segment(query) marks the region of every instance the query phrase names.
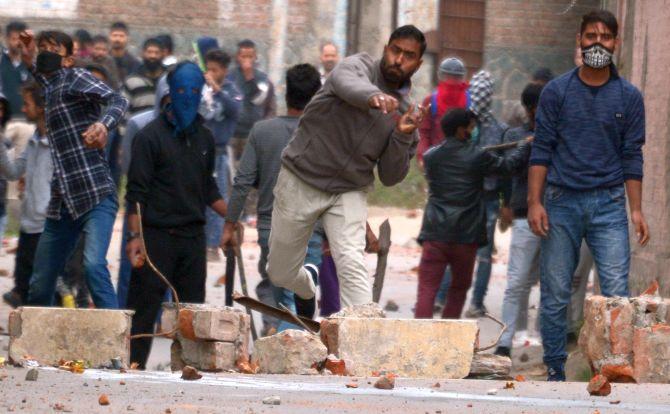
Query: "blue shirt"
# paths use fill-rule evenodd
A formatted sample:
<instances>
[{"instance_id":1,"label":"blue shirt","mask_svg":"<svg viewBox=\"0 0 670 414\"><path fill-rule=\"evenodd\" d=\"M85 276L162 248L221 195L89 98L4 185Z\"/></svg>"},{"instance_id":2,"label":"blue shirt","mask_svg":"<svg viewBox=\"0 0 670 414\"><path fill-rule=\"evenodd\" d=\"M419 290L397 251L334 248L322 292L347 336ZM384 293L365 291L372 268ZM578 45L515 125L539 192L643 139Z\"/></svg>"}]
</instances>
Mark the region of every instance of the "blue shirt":
<instances>
[{"instance_id":1,"label":"blue shirt","mask_svg":"<svg viewBox=\"0 0 670 414\"><path fill-rule=\"evenodd\" d=\"M210 129L214 137L217 148L225 148L233 134L236 127L243 98L235 85L230 80L226 80L217 93L212 93L211 88L206 94L203 90L203 97L200 107L200 113L206 121L205 126Z\"/></svg>"},{"instance_id":2,"label":"blue shirt","mask_svg":"<svg viewBox=\"0 0 670 414\"><path fill-rule=\"evenodd\" d=\"M47 214L48 218L60 220L63 203L73 219L77 219L90 210L111 194L115 194L116 188L111 176L104 149L94 149L86 147L82 135L90 125L101 121L110 132L118 125L128 106L128 101L101 81L97 79L86 70L79 68L63 68L49 78L35 72L33 67L34 78L43 86L45 93L47 134L50 145L54 171L54 175L51 187L51 198Z\"/></svg>"},{"instance_id":3,"label":"blue shirt","mask_svg":"<svg viewBox=\"0 0 670 414\"><path fill-rule=\"evenodd\" d=\"M610 80L605 84L596 88L585 84L578 76L578 67L549 82L542 92L537 111L535 137L532 147L530 165L543 165L548 167L547 183L576 190L585 190L615 186L629 179L641 180L643 176L643 166L642 147L645 141L645 113L643 99L638 89L618 75L616 68L612 64Z\"/></svg>"}]
</instances>

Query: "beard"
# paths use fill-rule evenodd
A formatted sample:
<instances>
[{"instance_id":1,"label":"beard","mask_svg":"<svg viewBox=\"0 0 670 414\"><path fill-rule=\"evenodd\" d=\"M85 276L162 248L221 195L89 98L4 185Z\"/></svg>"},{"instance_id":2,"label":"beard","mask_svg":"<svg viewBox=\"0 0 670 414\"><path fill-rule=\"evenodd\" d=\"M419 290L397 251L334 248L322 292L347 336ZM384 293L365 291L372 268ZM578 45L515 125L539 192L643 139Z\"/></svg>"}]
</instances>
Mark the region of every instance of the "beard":
<instances>
[{"instance_id":1,"label":"beard","mask_svg":"<svg viewBox=\"0 0 670 414\"><path fill-rule=\"evenodd\" d=\"M381 71L386 81L393 83L401 84L405 82L410 79L414 72L408 73L404 72L399 65L391 65L387 63L385 59L382 59L381 64Z\"/></svg>"}]
</instances>

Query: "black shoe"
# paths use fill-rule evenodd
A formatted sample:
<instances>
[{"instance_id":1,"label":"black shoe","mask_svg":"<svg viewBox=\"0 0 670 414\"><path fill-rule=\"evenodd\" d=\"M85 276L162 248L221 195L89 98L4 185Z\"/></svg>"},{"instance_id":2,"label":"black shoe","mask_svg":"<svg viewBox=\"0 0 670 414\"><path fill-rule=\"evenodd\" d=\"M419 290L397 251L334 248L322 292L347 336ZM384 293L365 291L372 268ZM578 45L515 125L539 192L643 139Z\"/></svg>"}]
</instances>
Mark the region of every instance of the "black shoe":
<instances>
[{"instance_id":1,"label":"black shoe","mask_svg":"<svg viewBox=\"0 0 670 414\"><path fill-rule=\"evenodd\" d=\"M12 290L13 291L6 292L2 297L4 302L11 306L11 307L15 308L19 307L23 305L22 299L18 293Z\"/></svg>"},{"instance_id":2,"label":"black shoe","mask_svg":"<svg viewBox=\"0 0 670 414\"><path fill-rule=\"evenodd\" d=\"M547 381L552 382L565 382L566 380L564 369L560 368L549 367Z\"/></svg>"},{"instance_id":3,"label":"black shoe","mask_svg":"<svg viewBox=\"0 0 670 414\"><path fill-rule=\"evenodd\" d=\"M499 356L510 357L511 359L511 350L509 347L499 346L498 346L495 351L494 354Z\"/></svg>"}]
</instances>

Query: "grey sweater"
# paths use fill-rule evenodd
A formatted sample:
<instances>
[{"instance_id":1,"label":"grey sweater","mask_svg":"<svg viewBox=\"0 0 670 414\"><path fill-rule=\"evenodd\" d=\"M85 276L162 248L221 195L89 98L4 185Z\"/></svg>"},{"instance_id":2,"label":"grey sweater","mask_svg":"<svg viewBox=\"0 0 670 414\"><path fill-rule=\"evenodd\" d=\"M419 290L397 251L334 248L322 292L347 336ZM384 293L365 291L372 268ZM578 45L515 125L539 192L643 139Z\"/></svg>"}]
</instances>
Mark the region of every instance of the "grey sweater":
<instances>
[{"instance_id":1,"label":"grey sweater","mask_svg":"<svg viewBox=\"0 0 670 414\"><path fill-rule=\"evenodd\" d=\"M281 166L281 154L291 138L298 124L298 117L293 117L284 116L257 122L250 131L234 182L231 196L228 205L226 221L233 222L238 221L242 213L247 195L252 187L258 189L257 220L257 228L270 230L273 203L274 199L273 191Z\"/></svg>"},{"instance_id":2,"label":"grey sweater","mask_svg":"<svg viewBox=\"0 0 670 414\"><path fill-rule=\"evenodd\" d=\"M405 111L409 106L410 81L398 89L391 89L386 83L381 73L379 60L373 60L368 54L362 53L347 57L335 67L322 88L307 106L292 140L284 152L282 159L283 165L308 184L327 192L336 194L357 190L364 190L373 183L375 166L382 184L392 186L403 180L408 172L410 160L415 155L419 132L404 134L395 131L396 121L401 113L383 114L380 110L368 108L368 101L372 96L382 93L393 95L400 101L400 111Z\"/></svg>"}]
</instances>

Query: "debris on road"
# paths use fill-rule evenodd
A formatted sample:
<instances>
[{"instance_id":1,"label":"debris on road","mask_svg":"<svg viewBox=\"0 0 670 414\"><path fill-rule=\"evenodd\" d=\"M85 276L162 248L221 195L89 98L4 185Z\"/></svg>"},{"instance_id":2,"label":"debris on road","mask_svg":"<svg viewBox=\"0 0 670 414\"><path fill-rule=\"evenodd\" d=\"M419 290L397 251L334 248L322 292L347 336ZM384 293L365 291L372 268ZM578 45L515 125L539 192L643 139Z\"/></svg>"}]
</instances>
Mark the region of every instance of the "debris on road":
<instances>
[{"instance_id":1,"label":"debris on road","mask_svg":"<svg viewBox=\"0 0 670 414\"><path fill-rule=\"evenodd\" d=\"M345 384L346 388L358 388L358 384L353 382Z\"/></svg>"},{"instance_id":2,"label":"debris on road","mask_svg":"<svg viewBox=\"0 0 670 414\"><path fill-rule=\"evenodd\" d=\"M110 401L108 396L105 394L101 394L98 400L99 405L104 406L110 405Z\"/></svg>"},{"instance_id":3,"label":"debris on road","mask_svg":"<svg viewBox=\"0 0 670 414\"><path fill-rule=\"evenodd\" d=\"M431 386L433 387L431 388L440 388L441 386L442 385L438 382L437 382Z\"/></svg>"},{"instance_id":4,"label":"debris on road","mask_svg":"<svg viewBox=\"0 0 670 414\"><path fill-rule=\"evenodd\" d=\"M198 380L202 378L202 375L194 368L190 366L185 366L182 370L182 374L181 379L190 381L193 380Z\"/></svg>"},{"instance_id":5,"label":"debris on road","mask_svg":"<svg viewBox=\"0 0 670 414\"><path fill-rule=\"evenodd\" d=\"M35 368L31 368L27 373L25 379L27 381L36 381L38 377L39 373L39 371Z\"/></svg>"},{"instance_id":6,"label":"debris on road","mask_svg":"<svg viewBox=\"0 0 670 414\"><path fill-rule=\"evenodd\" d=\"M520 374L515 377L515 381L520 382L525 382L526 380L525 376Z\"/></svg>"},{"instance_id":7,"label":"debris on road","mask_svg":"<svg viewBox=\"0 0 670 414\"><path fill-rule=\"evenodd\" d=\"M399 310L399 305L393 300L388 300L384 308L385 311L394 312L400 311Z\"/></svg>"},{"instance_id":8,"label":"debris on road","mask_svg":"<svg viewBox=\"0 0 670 414\"><path fill-rule=\"evenodd\" d=\"M605 376L598 374L596 374L591 380L588 385L587 389L590 395L595 396L608 396L611 392L611 386L609 382Z\"/></svg>"},{"instance_id":9,"label":"debris on road","mask_svg":"<svg viewBox=\"0 0 670 414\"><path fill-rule=\"evenodd\" d=\"M487 395L497 395L498 391L497 389L490 389L487 391Z\"/></svg>"},{"instance_id":10,"label":"debris on road","mask_svg":"<svg viewBox=\"0 0 670 414\"><path fill-rule=\"evenodd\" d=\"M509 381L505 383L504 389L515 389L515 385L514 382L510 381Z\"/></svg>"},{"instance_id":11,"label":"debris on road","mask_svg":"<svg viewBox=\"0 0 670 414\"><path fill-rule=\"evenodd\" d=\"M269 396L271 397L267 397L262 400L262 403L268 405L281 405L281 400L280 396Z\"/></svg>"},{"instance_id":12,"label":"debris on road","mask_svg":"<svg viewBox=\"0 0 670 414\"><path fill-rule=\"evenodd\" d=\"M61 359L58 364L58 368L62 370L68 371L72 373L79 374L83 373L85 370L85 363L83 360L65 361Z\"/></svg>"},{"instance_id":13,"label":"debris on road","mask_svg":"<svg viewBox=\"0 0 670 414\"><path fill-rule=\"evenodd\" d=\"M259 373L278 374L288 374L319 373L312 367L327 359L328 353L326 347L318 337L305 331L289 329L277 334L259 339L254 343L254 352L252 358L252 363L257 364Z\"/></svg>"},{"instance_id":14,"label":"debris on road","mask_svg":"<svg viewBox=\"0 0 670 414\"><path fill-rule=\"evenodd\" d=\"M324 368L330 371L334 375L343 376L347 374L345 361L338 359L334 354L329 354L326 359Z\"/></svg>"},{"instance_id":15,"label":"debris on road","mask_svg":"<svg viewBox=\"0 0 670 414\"><path fill-rule=\"evenodd\" d=\"M477 379L509 379L512 366L512 360L508 357L485 353L474 353L468 378Z\"/></svg>"},{"instance_id":16,"label":"debris on road","mask_svg":"<svg viewBox=\"0 0 670 414\"><path fill-rule=\"evenodd\" d=\"M395 385L395 375L391 373L388 373L377 380L374 385L375 388L380 389L389 390L394 389Z\"/></svg>"}]
</instances>

